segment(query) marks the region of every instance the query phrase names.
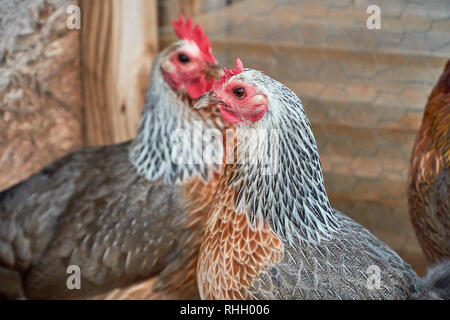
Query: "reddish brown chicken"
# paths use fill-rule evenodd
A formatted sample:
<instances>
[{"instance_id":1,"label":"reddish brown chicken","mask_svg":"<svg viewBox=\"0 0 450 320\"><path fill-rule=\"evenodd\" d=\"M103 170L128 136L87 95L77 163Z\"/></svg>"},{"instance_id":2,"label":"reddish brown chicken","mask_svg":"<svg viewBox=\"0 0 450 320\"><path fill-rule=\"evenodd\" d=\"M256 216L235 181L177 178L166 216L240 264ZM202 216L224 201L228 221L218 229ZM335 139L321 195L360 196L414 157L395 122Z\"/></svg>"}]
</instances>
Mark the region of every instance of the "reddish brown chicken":
<instances>
[{"instance_id":1,"label":"reddish brown chicken","mask_svg":"<svg viewBox=\"0 0 450 320\"><path fill-rule=\"evenodd\" d=\"M450 259L450 60L449 60L442 75L430 95L424 114L422 124L416 139L412 154L409 171L409 187L408 191L410 216L418 239L424 253L431 264Z\"/></svg>"},{"instance_id":2,"label":"reddish brown chicken","mask_svg":"<svg viewBox=\"0 0 450 320\"><path fill-rule=\"evenodd\" d=\"M134 140L123 144L90 149L74 153L57 161L19 185L0 193L0 296L34 298L87 298L103 294L108 298L161 298L184 299L198 298L195 272L205 217L222 168L222 159L211 164L204 161L202 155L204 148L202 132L207 129L216 130L224 127L216 112L192 110L192 101L211 88L218 70L208 39L198 25L194 28L190 19L186 21L181 17L173 26L180 39L158 54L153 64L147 96L137 135ZM68 277L67 268L72 265L79 266L81 273L81 290L69 290L66 283ZM187 145L191 156L175 162L173 151ZM175 133L187 131L188 140L182 145ZM13 279L18 279L17 292L13 288ZM223 143L217 140L217 151Z\"/></svg>"}]
</instances>

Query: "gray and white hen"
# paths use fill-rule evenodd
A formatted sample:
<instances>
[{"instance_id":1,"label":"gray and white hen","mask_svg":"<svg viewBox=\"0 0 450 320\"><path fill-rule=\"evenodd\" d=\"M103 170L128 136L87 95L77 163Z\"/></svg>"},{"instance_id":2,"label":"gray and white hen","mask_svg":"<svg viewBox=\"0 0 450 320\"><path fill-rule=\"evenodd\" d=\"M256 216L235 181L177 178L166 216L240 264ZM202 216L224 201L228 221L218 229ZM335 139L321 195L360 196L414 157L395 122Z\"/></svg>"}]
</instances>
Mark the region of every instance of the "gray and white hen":
<instances>
[{"instance_id":1,"label":"gray and white hen","mask_svg":"<svg viewBox=\"0 0 450 320\"><path fill-rule=\"evenodd\" d=\"M215 80L212 75L217 72L216 60L211 53L209 41L198 25L194 28L190 19L186 21L181 17L173 25L180 39L160 53L153 63L146 100L136 140L121 144L85 150L66 156L20 184L0 193L0 296L8 298L86 298L105 293L104 298L161 298L184 299L198 298L195 273L205 215L218 181L222 164L207 164L200 156L203 151L201 130L221 128L222 123L214 112L199 112L192 109L192 101L210 89ZM172 162L172 151L180 145L171 135L178 130L187 130L193 139L191 153L198 161ZM79 266L81 273L81 290L69 290L66 283L70 275L65 272L72 265Z\"/></svg>"},{"instance_id":2,"label":"gray and white hen","mask_svg":"<svg viewBox=\"0 0 450 320\"><path fill-rule=\"evenodd\" d=\"M208 217L204 239L200 252L197 274L200 293L203 299L396 299L421 298L448 298L450 290L450 263L445 263L435 269L423 280L392 250L359 224L331 207L325 190L318 151L309 121L303 109L301 101L289 88L258 71L244 68L238 59L236 68L226 71L224 75L200 101L198 107L217 104L224 119L235 124L238 141L235 148L234 163L226 165Z\"/></svg>"}]
</instances>

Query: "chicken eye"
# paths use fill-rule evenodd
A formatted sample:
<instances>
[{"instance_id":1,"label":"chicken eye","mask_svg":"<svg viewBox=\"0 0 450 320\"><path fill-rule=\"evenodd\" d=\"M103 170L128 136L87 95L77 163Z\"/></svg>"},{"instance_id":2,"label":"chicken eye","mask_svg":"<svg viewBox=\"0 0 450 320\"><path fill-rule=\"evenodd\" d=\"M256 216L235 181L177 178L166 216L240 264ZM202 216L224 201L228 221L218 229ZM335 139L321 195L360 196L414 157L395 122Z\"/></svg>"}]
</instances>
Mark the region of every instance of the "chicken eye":
<instances>
[{"instance_id":1,"label":"chicken eye","mask_svg":"<svg viewBox=\"0 0 450 320\"><path fill-rule=\"evenodd\" d=\"M190 63L190 58L185 54L184 53L180 53L179 55L178 53L178 61L184 64L188 63L189 61Z\"/></svg>"},{"instance_id":2,"label":"chicken eye","mask_svg":"<svg viewBox=\"0 0 450 320\"><path fill-rule=\"evenodd\" d=\"M232 92L233 92L234 96L236 96L238 98L243 98L245 95L245 89L241 87L235 87Z\"/></svg>"}]
</instances>

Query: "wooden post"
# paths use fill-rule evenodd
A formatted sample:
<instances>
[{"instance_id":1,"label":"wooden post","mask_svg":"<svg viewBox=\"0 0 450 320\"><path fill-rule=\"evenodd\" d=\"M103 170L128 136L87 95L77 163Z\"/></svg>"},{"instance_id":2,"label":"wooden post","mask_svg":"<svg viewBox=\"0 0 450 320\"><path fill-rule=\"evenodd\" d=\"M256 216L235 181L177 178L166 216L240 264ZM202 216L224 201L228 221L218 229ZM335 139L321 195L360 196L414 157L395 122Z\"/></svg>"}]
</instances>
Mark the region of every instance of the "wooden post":
<instances>
[{"instance_id":1,"label":"wooden post","mask_svg":"<svg viewBox=\"0 0 450 320\"><path fill-rule=\"evenodd\" d=\"M122 142L134 138L145 97L145 93L152 61L158 50L157 21L157 7L156 0L113 0L103 1L81 0L82 19L81 40L81 60L82 96L85 122L84 129L84 135L85 143L90 146L96 146Z\"/></svg>"}]
</instances>

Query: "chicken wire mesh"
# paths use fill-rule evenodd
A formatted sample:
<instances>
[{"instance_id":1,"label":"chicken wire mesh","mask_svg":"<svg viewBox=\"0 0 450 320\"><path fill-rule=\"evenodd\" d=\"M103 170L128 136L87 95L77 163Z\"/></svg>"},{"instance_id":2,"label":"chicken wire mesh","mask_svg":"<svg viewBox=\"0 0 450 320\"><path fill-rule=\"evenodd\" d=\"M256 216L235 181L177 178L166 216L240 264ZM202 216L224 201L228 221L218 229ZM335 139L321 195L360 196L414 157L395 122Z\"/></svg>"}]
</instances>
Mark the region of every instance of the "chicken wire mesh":
<instances>
[{"instance_id":1,"label":"chicken wire mesh","mask_svg":"<svg viewBox=\"0 0 450 320\"><path fill-rule=\"evenodd\" d=\"M178 1L159 1L160 32L162 48L175 39L170 24L180 10L193 17L196 22L200 23L211 39L214 54L221 64L232 66L237 56L241 58L245 66L261 70L293 89L302 100L312 125L320 153L328 195L333 206L361 223L396 250L420 272L424 269L425 262L409 220L407 198L407 170L413 143L419 127L427 98L450 56L450 2L446 0L416 1L334 0L250 0L230 1L218 0ZM369 5L377 5L380 9L380 29L368 29L367 24Z\"/></svg>"}]
</instances>

